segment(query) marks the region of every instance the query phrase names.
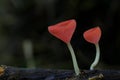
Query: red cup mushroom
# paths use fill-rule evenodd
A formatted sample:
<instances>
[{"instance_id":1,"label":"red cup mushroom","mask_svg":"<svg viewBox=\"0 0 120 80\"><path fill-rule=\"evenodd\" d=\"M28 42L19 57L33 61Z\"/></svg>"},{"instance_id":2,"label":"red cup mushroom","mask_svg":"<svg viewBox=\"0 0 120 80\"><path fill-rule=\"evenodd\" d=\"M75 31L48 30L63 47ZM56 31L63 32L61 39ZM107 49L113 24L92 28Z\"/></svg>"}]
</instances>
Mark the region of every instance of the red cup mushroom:
<instances>
[{"instance_id":1,"label":"red cup mushroom","mask_svg":"<svg viewBox=\"0 0 120 80\"><path fill-rule=\"evenodd\" d=\"M85 31L83 35L85 40L95 45L96 49L96 55L95 59L91 65L90 68L90 70L93 70L96 65L98 64L100 57L100 53L99 42L101 35L101 31L100 27L97 26L97 27L92 28L86 31Z\"/></svg>"},{"instance_id":2,"label":"red cup mushroom","mask_svg":"<svg viewBox=\"0 0 120 80\"><path fill-rule=\"evenodd\" d=\"M50 33L54 36L61 40L65 43L66 43L70 51L72 57L73 63L74 68L76 75L79 75L80 72L77 62L74 51L70 43L72 37L76 27L76 21L73 19L69 20L67 20L54 25L49 26L48 29L49 33Z\"/></svg>"}]
</instances>

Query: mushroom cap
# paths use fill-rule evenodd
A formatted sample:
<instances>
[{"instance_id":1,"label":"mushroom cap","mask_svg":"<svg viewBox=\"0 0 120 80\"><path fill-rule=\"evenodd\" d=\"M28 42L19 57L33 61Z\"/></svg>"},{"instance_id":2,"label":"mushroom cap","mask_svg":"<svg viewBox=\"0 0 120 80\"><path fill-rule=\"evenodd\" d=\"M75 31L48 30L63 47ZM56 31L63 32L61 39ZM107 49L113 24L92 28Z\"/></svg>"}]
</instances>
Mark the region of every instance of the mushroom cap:
<instances>
[{"instance_id":1,"label":"mushroom cap","mask_svg":"<svg viewBox=\"0 0 120 80\"><path fill-rule=\"evenodd\" d=\"M69 20L67 20L56 24L54 25L49 26L48 29L49 33L50 33L54 36L66 43L69 43L70 42L76 27L76 21L73 19Z\"/></svg>"},{"instance_id":2,"label":"mushroom cap","mask_svg":"<svg viewBox=\"0 0 120 80\"><path fill-rule=\"evenodd\" d=\"M84 35L85 40L91 43L95 44L99 42L101 35L101 30L99 26L92 28L84 32L83 37Z\"/></svg>"}]
</instances>

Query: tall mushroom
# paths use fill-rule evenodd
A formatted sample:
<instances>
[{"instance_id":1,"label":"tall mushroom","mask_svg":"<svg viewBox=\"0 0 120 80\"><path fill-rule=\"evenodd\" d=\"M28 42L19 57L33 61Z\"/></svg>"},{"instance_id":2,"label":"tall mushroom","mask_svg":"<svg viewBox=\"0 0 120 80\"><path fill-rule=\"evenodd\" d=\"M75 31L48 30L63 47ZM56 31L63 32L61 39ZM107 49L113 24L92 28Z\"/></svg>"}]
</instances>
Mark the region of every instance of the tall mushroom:
<instances>
[{"instance_id":1,"label":"tall mushroom","mask_svg":"<svg viewBox=\"0 0 120 80\"><path fill-rule=\"evenodd\" d=\"M98 64L100 57L100 53L99 42L101 35L101 30L99 26L95 27L84 32L83 37L84 35L85 40L95 45L96 49L96 55L95 59L91 65L90 68L90 70L93 70L96 65Z\"/></svg>"},{"instance_id":2,"label":"tall mushroom","mask_svg":"<svg viewBox=\"0 0 120 80\"><path fill-rule=\"evenodd\" d=\"M80 71L78 66L75 54L70 42L76 27L76 21L73 19L65 21L64 21L54 25L48 27L48 31L54 36L61 40L65 43L66 43L70 51L72 58L74 68L76 75L79 75Z\"/></svg>"}]
</instances>

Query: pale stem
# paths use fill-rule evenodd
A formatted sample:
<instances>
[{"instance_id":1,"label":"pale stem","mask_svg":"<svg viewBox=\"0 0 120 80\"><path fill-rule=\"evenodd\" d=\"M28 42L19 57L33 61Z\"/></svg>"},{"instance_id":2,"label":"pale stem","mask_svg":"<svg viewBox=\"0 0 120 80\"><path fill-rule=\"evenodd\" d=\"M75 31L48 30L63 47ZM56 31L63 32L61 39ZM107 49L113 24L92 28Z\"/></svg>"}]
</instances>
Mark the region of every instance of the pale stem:
<instances>
[{"instance_id":1,"label":"pale stem","mask_svg":"<svg viewBox=\"0 0 120 80\"><path fill-rule=\"evenodd\" d=\"M91 65L90 68L90 70L94 70L94 69L98 63L100 59L100 50L98 42L96 45L95 43L96 52L96 56L94 61Z\"/></svg>"},{"instance_id":2,"label":"pale stem","mask_svg":"<svg viewBox=\"0 0 120 80\"><path fill-rule=\"evenodd\" d=\"M78 74L79 76L80 72L77 62L75 54L73 49L70 43L67 43L67 45L70 51L72 58L74 69L77 76Z\"/></svg>"},{"instance_id":3,"label":"pale stem","mask_svg":"<svg viewBox=\"0 0 120 80\"><path fill-rule=\"evenodd\" d=\"M23 43L23 50L25 58L27 63L27 67L31 68L35 68L35 63L33 55L33 46L31 41L29 40L24 40Z\"/></svg>"}]
</instances>

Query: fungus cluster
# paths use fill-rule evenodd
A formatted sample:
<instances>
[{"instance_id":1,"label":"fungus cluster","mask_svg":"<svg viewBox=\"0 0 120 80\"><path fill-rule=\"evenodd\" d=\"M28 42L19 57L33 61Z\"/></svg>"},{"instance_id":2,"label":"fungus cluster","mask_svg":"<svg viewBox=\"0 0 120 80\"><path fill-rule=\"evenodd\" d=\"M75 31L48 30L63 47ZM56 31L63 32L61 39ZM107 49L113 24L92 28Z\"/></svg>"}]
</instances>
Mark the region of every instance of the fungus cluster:
<instances>
[{"instance_id":1,"label":"fungus cluster","mask_svg":"<svg viewBox=\"0 0 120 80\"><path fill-rule=\"evenodd\" d=\"M49 33L50 33L54 36L61 40L66 44L67 44L69 50L71 54L74 68L76 76L77 75L81 74L80 73L80 70L77 63L76 57L74 51L70 42L76 28L76 21L73 19L69 20L67 20L56 24L54 25L49 26L48 29ZM101 35L101 30L97 25L97 27L90 29L84 32L83 35L84 39L89 42L95 45L96 49L96 55L95 59L91 65L90 68L90 70L93 70L96 65L98 64L100 57L100 55L99 42Z\"/></svg>"}]
</instances>

